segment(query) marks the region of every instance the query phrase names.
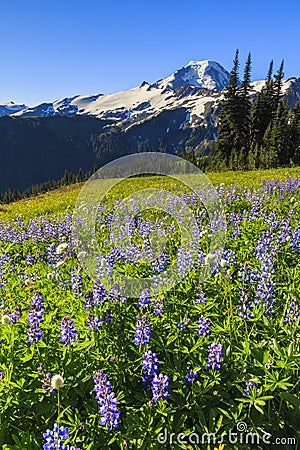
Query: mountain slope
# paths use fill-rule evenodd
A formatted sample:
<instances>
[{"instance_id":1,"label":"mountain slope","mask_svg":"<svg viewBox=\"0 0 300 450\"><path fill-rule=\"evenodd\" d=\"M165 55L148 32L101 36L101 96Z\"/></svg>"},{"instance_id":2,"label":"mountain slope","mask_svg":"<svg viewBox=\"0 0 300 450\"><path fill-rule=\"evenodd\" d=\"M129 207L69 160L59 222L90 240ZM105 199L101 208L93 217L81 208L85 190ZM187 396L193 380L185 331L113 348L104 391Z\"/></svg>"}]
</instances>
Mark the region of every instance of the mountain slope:
<instances>
[{"instance_id":1,"label":"mountain slope","mask_svg":"<svg viewBox=\"0 0 300 450\"><path fill-rule=\"evenodd\" d=\"M202 109L201 104L206 101L205 96L220 92L228 83L230 75L219 63L212 61L193 61L182 68L174 72L171 76L157 81L151 84L144 82L138 87L114 94L82 96L77 96L39 105L21 110L13 115L18 116L32 116L75 115L92 115L102 119L113 120L118 122L139 120L166 109L181 107L186 99L195 100L196 96L200 105L197 109Z\"/></svg>"},{"instance_id":2,"label":"mountain slope","mask_svg":"<svg viewBox=\"0 0 300 450\"><path fill-rule=\"evenodd\" d=\"M66 169L77 173L79 169L90 170L95 165L100 166L119 156L137 151L156 150L181 153L187 146L191 146L202 154L207 154L212 147L217 135L218 119L221 101L230 75L221 65L213 61L191 62L167 77L150 84L144 81L140 86L115 94L99 94L66 98L50 103L45 103L32 107L10 103L0 106L0 134L0 192L7 186L22 190L33 184L37 184L52 178L60 178ZM282 91L291 108L300 98L300 78L290 78L283 83ZM252 82L252 99L263 88L264 81Z\"/></svg>"},{"instance_id":3,"label":"mountain slope","mask_svg":"<svg viewBox=\"0 0 300 450\"><path fill-rule=\"evenodd\" d=\"M140 124L166 111L170 111L183 108L186 110L186 121L192 127L201 124L205 125L207 114L212 115L209 123L213 122L212 130L215 134L216 117L219 104L223 97L222 92L228 83L230 75L219 63L209 60L203 61L192 61L169 76L150 84L144 81L139 87L113 94L101 94L82 96L76 96L38 105L30 108L21 107L15 112L10 112L13 116L20 117L67 116L87 115L112 122L108 127L114 124L120 125L126 129L137 124ZM290 107L294 106L299 97L300 89L300 78L291 78L285 81L282 91L287 96ZM264 85L264 81L257 81L253 84L253 98ZM183 126L182 122L177 126Z\"/></svg>"}]
</instances>

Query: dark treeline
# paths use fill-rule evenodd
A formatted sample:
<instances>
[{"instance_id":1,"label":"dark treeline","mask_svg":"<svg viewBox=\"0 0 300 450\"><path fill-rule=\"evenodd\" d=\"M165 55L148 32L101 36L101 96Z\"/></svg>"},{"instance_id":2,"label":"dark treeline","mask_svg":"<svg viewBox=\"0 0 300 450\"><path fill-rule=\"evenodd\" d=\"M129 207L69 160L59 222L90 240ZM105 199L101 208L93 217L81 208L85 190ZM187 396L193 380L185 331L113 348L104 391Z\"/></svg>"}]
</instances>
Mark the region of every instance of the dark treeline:
<instances>
[{"instance_id":1,"label":"dark treeline","mask_svg":"<svg viewBox=\"0 0 300 450\"><path fill-rule=\"evenodd\" d=\"M219 125L217 138L214 149L210 156L200 158L199 163L203 168L217 170L227 169L238 170L253 170L259 168L273 168L300 164L300 102L297 103L293 109L289 109L287 101L281 94L284 74L284 65L283 60L278 70L273 77L273 61L271 61L264 86L253 101L251 90L251 57L249 53L245 66L243 80L239 84L239 64L238 51L236 51L234 62L228 87L226 88L219 118Z\"/></svg>"},{"instance_id":2,"label":"dark treeline","mask_svg":"<svg viewBox=\"0 0 300 450\"><path fill-rule=\"evenodd\" d=\"M0 193L0 204L8 204L16 201L33 197L44 193L53 190L76 183L81 182L87 181L96 170L96 166L93 171L89 171L84 173L82 169L79 170L78 174L74 174L70 171L66 170L63 177L59 180L52 179L45 182L39 184L33 185L21 192L17 189L11 189L8 186L3 194Z\"/></svg>"}]
</instances>

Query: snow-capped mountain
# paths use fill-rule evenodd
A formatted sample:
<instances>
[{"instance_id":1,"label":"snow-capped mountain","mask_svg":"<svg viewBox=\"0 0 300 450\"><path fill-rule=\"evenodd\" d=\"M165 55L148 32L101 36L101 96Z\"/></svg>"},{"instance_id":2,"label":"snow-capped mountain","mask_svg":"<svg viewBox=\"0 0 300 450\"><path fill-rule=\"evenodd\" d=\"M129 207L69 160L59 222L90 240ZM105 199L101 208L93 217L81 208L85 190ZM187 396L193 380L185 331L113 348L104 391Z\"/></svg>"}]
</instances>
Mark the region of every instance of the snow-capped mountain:
<instances>
[{"instance_id":1,"label":"snow-capped mountain","mask_svg":"<svg viewBox=\"0 0 300 450\"><path fill-rule=\"evenodd\" d=\"M194 148L198 155L208 155L216 141L220 107L230 75L219 63L212 61L192 61L169 76L152 83L144 81L138 87L113 94L79 95L31 107L11 103L0 105L0 115L4 116L0 121L0 165L2 169L0 180L0 192L7 186L21 190L52 178L57 179L62 178L65 169L77 173L79 169L91 170L94 165L103 165L115 158L132 151L166 151L180 154L187 148ZM282 92L289 102L289 106L293 107L300 97L300 78L291 78L283 82ZM264 85L265 81L256 81L252 83L253 100ZM29 121L21 119L27 117L34 117Z\"/></svg>"},{"instance_id":2,"label":"snow-capped mountain","mask_svg":"<svg viewBox=\"0 0 300 450\"><path fill-rule=\"evenodd\" d=\"M230 74L217 62L209 60L203 61L192 61L169 76L152 83L144 81L140 86L114 94L101 94L82 96L76 96L55 101L51 103L45 103L32 107L10 104L0 106L0 115L10 115L20 117L29 116L33 117L54 116L92 116L107 121L107 128L117 125L121 125L123 129L127 130L141 125L147 128L151 127L150 121L156 120L156 125L163 118L161 127L165 126L164 132L168 134L187 127L194 127L199 124L206 128L207 133L203 133L203 139L214 140L217 129L219 105L223 97L223 90L228 85ZM284 82L283 93L287 96L290 106L294 105L299 98L300 88L300 78L290 78ZM264 85L264 81L257 81L252 84L252 92L254 98ZM139 139L139 132L136 137Z\"/></svg>"},{"instance_id":3,"label":"snow-capped mountain","mask_svg":"<svg viewBox=\"0 0 300 450\"><path fill-rule=\"evenodd\" d=\"M21 105L16 104L13 102L9 102L2 105L0 105L0 116L7 116L12 115L18 112L26 110L28 108L25 104Z\"/></svg>"},{"instance_id":4,"label":"snow-capped mountain","mask_svg":"<svg viewBox=\"0 0 300 450\"><path fill-rule=\"evenodd\" d=\"M130 123L147 118L162 111L184 106L191 108L191 114L198 116L205 110L204 105L208 102L215 99L228 83L230 75L218 62L205 60L197 62L192 61L182 68L174 72L171 76L159 80L151 84L144 82L138 87L114 94L82 96L77 96L22 109L13 115L18 116L43 116L66 115L92 115L98 118Z\"/></svg>"},{"instance_id":5,"label":"snow-capped mountain","mask_svg":"<svg viewBox=\"0 0 300 450\"><path fill-rule=\"evenodd\" d=\"M218 63L214 61L205 60L203 61L192 61L182 68L174 72L170 77L160 80L152 85L165 89L169 89L174 90L183 86L194 86L198 88L203 88L212 91L221 91L228 85L230 74Z\"/></svg>"},{"instance_id":6,"label":"snow-capped mountain","mask_svg":"<svg viewBox=\"0 0 300 450\"><path fill-rule=\"evenodd\" d=\"M0 115L27 116L49 116L62 115L66 116L81 115L91 115L104 120L124 125L126 128L154 117L165 111L171 111L184 107L189 118L188 123L192 126L201 122L208 113L212 115L214 121L214 112L218 107L220 101L223 97L222 91L228 84L230 74L217 62L209 60L203 61L192 61L168 77L159 80L150 84L144 81L140 86L114 94L102 94L82 96L76 96L55 101L51 103L45 103L32 107L9 104L0 106ZM299 99L300 86L300 79L291 78L284 83L283 90L289 97L289 101L292 106ZM253 97L262 88L264 81L253 82Z\"/></svg>"}]
</instances>

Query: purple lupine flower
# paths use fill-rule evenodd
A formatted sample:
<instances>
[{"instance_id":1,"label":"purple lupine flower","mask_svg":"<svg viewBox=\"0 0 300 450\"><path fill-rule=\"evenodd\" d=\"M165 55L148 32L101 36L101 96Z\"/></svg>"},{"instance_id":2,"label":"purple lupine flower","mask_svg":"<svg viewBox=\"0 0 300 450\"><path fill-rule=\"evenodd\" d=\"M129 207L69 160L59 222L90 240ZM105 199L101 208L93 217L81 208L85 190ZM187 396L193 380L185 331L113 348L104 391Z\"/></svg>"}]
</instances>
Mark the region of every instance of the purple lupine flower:
<instances>
[{"instance_id":1,"label":"purple lupine flower","mask_svg":"<svg viewBox=\"0 0 300 450\"><path fill-rule=\"evenodd\" d=\"M18 320L19 320L22 315L22 311L21 306L17 305L15 311L16 312L11 313L11 320L14 325Z\"/></svg>"},{"instance_id":2,"label":"purple lupine flower","mask_svg":"<svg viewBox=\"0 0 300 450\"><path fill-rule=\"evenodd\" d=\"M111 389L111 383L109 382L107 377L102 370L98 370L93 377L94 381L94 392L96 392L96 398L97 402L100 407L99 414L103 415L100 422L101 425L107 425L108 432L111 428L119 428L118 422L120 418L120 413L117 407L118 401Z\"/></svg>"},{"instance_id":3,"label":"purple lupine flower","mask_svg":"<svg viewBox=\"0 0 300 450\"><path fill-rule=\"evenodd\" d=\"M46 433L43 433L43 438L44 438L46 442L43 446L43 450L69 450L69 446L64 445L63 441L65 441L69 436L69 432L67 427L62 427L64 426L59 427L57 422L56 424L55 422L53 430L47 430Z\"/></svg>"},{"instance_id":4,"label":"purple lupine flower","mask_svg":"<svg viewBox=\"0 0 300 450\"><path fill-rule=\"evenodd\" d=\"M76 342L78 339L77 335L78 333L74 326L74 321L69 318L69 317L65 316L62 321L60 327L61 331L60 340L64 344L65 348L67 346L73 347L73 342Z\"/></svg>"},{"instance_id":5,"label":"purple lupine flower","mask_svg":"<svg viewBox=\"0 0 300 450\"><path fill-rule=\"evenodd\" d=\"M123 303L127 301L125 297L122 296L121 290L121 286L119 285L114 285L108 293L107 297L108 301L114 301L121 302Z\"/></svg>"},{"instance_id":6,"label":"purple lupine flower","mask_svg":"<svg viewBox=\"0 0 300 450\"><path fill-rule=\"evenodd\" d=\"M205 304L206 302L206 294L202 287L203 286L198 286L197 289L195 302L197 305L201 304Z\"/></svg>"},{"instance_id":7,"label":"purple lupine flower","mask_svg":"<svg viewBox=\"0 0 300 450\"><path fill-rule=\"evenodd\" d=\"M240 301L241 305L238 309L238 315L245 321L249 318L253 320L254 316L252 312L253 308L253 304L249 297L248 289L241 288L240 291Z\"/></svg>"},{"instance_id":8,"label":"purple lupine flower","mask_svg":"<svg viewBox=\"0 0 300 450\"><path fill-rule=\"evenodd\" d=\"M115 266L113 259L108 256L104 256L100 254L96 259L97 261L97 269L96 273L99 278L102 279L106 277L110 277L112 273Z\"/></svg>"},{"instance_id":9,"label":"purple lupine flower","mask_svg":"<svg viewBox=\"0 0 300 450\"><path fill-rule=\"evenodd\" d=\"M34 257L30 254L28 254L25 256L26 264L30 266L34 265Z\"/></svg>"},{"instance_id":10,"label":"purple lupine flower","mask_svg":"<svg viewBox=\"0 0 300 450\"><path fill-rule=\"evenodd\" d=\"M245 385L244 393L242 394L244 397L248 397L252 398L257 394L259 393L259 387L258 389L255 383L250 381L251 382L246 382ZM254 403L254 401L252 401L251 404L252 406Z\"/></svg>"},{"instance_id":11,"label":"purple lupine flower","mask_svg":"<svg viewBox=\"0 0 300 450\"><path fill-rule=\"evenodd\" d=\"M159 257L151 262L152 270L155 274L156 273L164 272L165 269L168 264L169 264L170 260L168 253L164 252L159 256Z\"/></svg>"},{"instance_id":12,"label":"purple lupine flower","mask_svg":"<svg viewBox=\"0 0 300 450\"><path fill-rule=\"evenodd\" d=\"M143 376L142 380L144 387L149 387L149 386L152 382L154 375L158 373L158 362L156 354L150 350L143 354L144 361L142 362L143 370Z\"/></svg>"},{"instance_id":13,"label":"purple lupine flower","mask_svg":"<svg viewBox=\"0 0 300 450\"><path fill-rule=\"evenodd\" d=\"M179 247L178 251L177 252L177 266L179 277L182 278L186 277L189 272L193 267L193 261L192 252L190 249L183 247Z\"/></svg>"},{"instance_id":14,"label":"purple lupine flower","mask_svg":"<svg viewBox=\"0 0 300 450\"><path fill-rule=\"evenodd\" d=\"M221 358L225 355L222 351L223 347L222 345L223 344L213 343L209 345L208 350L209 354L208 355L208 359L206 367L206 370L216 369L220 371L222 367L222 363Z\"/></svg>"},{"instance_id":15,"label":"purple lupine flower","mask_svg":"<svg viewBox=\"0 0 300 450\"><path fill-rule=\"evenodd\" d=\"M28 323L31 325L37 325L41 322L43 322L43 313L42 311L34 310L30 310L28 314Z\"/></svg>"},{"instance_id":16,"label":"purple lupine flower","mask_svg":"<svg viewBox=\"0 0 300 450\"><path fill-rule=\"evenodd\" d=\"M51 382L52 376L50 372L43 374L43 380L42 389L44 389L46 393L51 392L49 393L54 394L54 389L51 385Z\"/></svg>"},{"instance_id":17,"label":"purple lupine flower","mask_svg":"<svg viewBox=\"0 0 300 450\"><path fill-rule=\"evenodd\" d=\"M258 303L260 302L265 309L265 315L270 315L268 314L274 315L274 305L277 303L274 297L276 293L275 286L273 279L273 274L274 270L266 264L263 264L260 274L260 278L255 295L256 295L256 302Z\"/></svg>"},{"instance_id":18,"label":"purple lupine flower","mask_svg":"<svg viewBox=\"0 0 300 450\"><path fill-rule=\"evenodd\" d=\"M0 373L0 382L3 382L5 377L5 374L2 370Z\"/></svg>"},{"instance_id":19,"label":"purple lupine flower","mask_svg":"<svg viewBox=\"0 0 300 450\"><path fill-rule=\"evenodd\" d=\"M152 401L156 401L157 402L161 399L168 399L169 397L168 388L170 387L169 382L169 378L167 375L159 374L155 374L153 379L152 381L151 388L153 395Z\"/></svg>"},{"instance_id":20,"label":"purple lupine flower","mask_svg":"<svg viewBox=\"0 0 300 450\"><path fill-rule=\"evenodd\" d=\"M138 308L143 309L148 309L149 305L150 305L151 297L150 291L149 289L145 289L141 291L139 299Z\"/></svg>"},{"instance_id":21,"label":"purple lupine flower","mask_svg":"<svg viewBox=\"0 0 300 450\"><path fill-rule=\"evenodd\" d=\"M83 307L85 310L89 310L94 304L94 294L92 290L88 290L90 291L87 291L84 297L85 303Z\"/></svg>"},{"instance_id":22,"label":"purple lupine flower","mask_svg":"<svg viewBox=\"0 0 300 450\"><path fill-rule=\"evenodd\" d=\"M183 320L176 324L176 326L179 330L184 331L186 330L189 324L190 320L189 318L184 318Z\"/></svg>"},{"instance_id":23,"label":"purple lupine flower","mask_svg":"<svg viewBox=\"0 0 300 450\"><path fill-rule=\"evenodd\" d=\"M99 283L95 283L93 289L94 305L97 306L106 301L106 291L103 285Z\"/></svg>"},{"instance_id":24,"label":"purple lupine flower","mask_svg":"<svg viewBox=\"0 0 300 450\"><path fill-rule=\"evenodd\" d=\"M42 294L38 291L36 291L33 297L29 308L28 317L28 323L30 326L28 330L28 342L31 344L36 343L40 340L45 339L42 333L42 329L40 327L40 323L43 322L43 315L45 311L44 302L44 298Z\"/></svg>"},{"instance_id":25,"label":"purple lupine flower","mask_svg":"<svg viewBox=\"0 0 300 450\"><path fill-rule=\"evenodd\" d=\"M299 251L300 249L300 226L299 226L294 230L290 243L290 245L293 250Z\"/></svg>"},{"instance_id":26,"label":"purple lupine flower","mask_svg":"<svg viewBox=\"0 0 300 450\"><path fill-rule=\"evenodd\" d=\"M45 311L44 302L44 298L40 291L36 291L33 297L32 296L32 301L30 306L31 308L31 310L40 311L44 313Z\"/></svg>"},{"instance_id":27,"label":"purple lupine flower","mask_svg":"<svg viewBox=\"0 0 300 450\"><path fill-rule=\"evenodd\" d=\"M30 326L27 333L28 337L28 341L30 344L37 343L38 343L38 341L45 339L42 333L42 329L37 325L39 324L32 324L34 325L30 325Z\"/></svg>"},{"instance_id":28,"label":"purple lupine flower","mask_svg":"<svg viewBox=\"0 0 300 450\"><path fill-rule=\"evenodd\" d=\"M72 290L74 293L74 298L76 299L81 295L82 289L82 276L79 271L77 266L76 270L72 268L70 276L71 280L71 286Z\"/></svg>"},{"instance_id":29,"label":"purple lupine flower","mask_svg":"<svg viewBox=\"0 0 300 450\"><path fill-rule=\"evenodd\" d=\"M286 315L283 322L286 324L287 323L289 323L296 322L299 316L299 305L296 299L294 297L290 303L289 304L286 313Z\"/></svg>"},{"instance_id":30,"label":"purple lupine flower","mask_svg":"<svg viewBox=\"0 0 300 450\"><path fill-rule=\"evenodd\" d=\"M142 316L141 318L138 314L137 319L136 332L134 338L134 344L143 346L150 343L151 329L151 328L147 321L147 316Z\"/></svg>"},{"instance_id":31,"label":"purple lupine flower","mask_svg":"<svg viewBox=\"0 0 300 450\"><path fill-rule=\"evenodd\" d=\"M153 313L156 316L161 318L163 317L163 313L166 308L164 306L164 301L163 297L159 297L161 298L156 298L156 299L152 301L152 305L154 306Z\"/></svg>"},{"instance_id":32,"label":"purple lupine flower","mask_svg":"<svg viewBox=\"0 0 300 450\"><path fill-rule=\"evenodd\" d=\"M198 324L199 324L198 329L198 336L201 336L206 337L210 335L210 328L211 324L210 320L202 315L199 319Z\"/></svg>"},{"instance_id":33,"label":"purple lupine flower","mask_svg":"<svg viewBox=\"0 0 300 450\"><path fill-rule=\"evenodd\" d=\"M101 322L99 318L94 315L95 314L90 313L89 315L88 313L88 317L86 321L86 322L89 327L90 331L98 331L102 328L103 324L103 322Z\"/></svg>"},{"instance_id":34,"label":"purple lupine flower","mask_svg":"<svg viewBox=\"0 0 300 450\"><path fill-rule=\"evenodd\" d=\"M190 367L189 369L188 367L186 376L184 378L185 381L188 385L195 382L199 376L198 372L194 372Z\"/></svg>"},{"instance_id":35,"label":"purple lupine flower","mask_svg":"<svg viewBox=\"0 0 300 450\"><path fill-rule=\"evenodd\" d=\"M245 387L243 395L245 397L250 395L252 391L256 392L257 394L259 391L259 390L254 382L246 382L245 385Z\"/></svg>"}]
</instances>

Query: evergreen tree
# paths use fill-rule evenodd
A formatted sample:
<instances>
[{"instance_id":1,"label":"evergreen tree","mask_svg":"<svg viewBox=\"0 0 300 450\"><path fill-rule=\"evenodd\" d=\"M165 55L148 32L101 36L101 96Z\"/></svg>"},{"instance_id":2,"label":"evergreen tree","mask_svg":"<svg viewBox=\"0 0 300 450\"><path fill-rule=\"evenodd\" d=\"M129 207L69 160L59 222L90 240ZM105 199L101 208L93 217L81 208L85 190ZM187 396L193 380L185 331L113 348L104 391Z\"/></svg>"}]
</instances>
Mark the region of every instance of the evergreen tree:
<instances>
[{"instance_id":1,"label":"evergreen tree","mask_svg":"<svg viewBox=\"0 0 300 450\"><path fill-rule=\"evenodd\" d=\"M239 66L239 53L236 49L235 57L233 61L233 67L230 73L229 83L224 92L224 100L221 105L222 109L219 118L219 126L218 135L215 148L214 157L216 164L218 168L228 167L231 153L236 144L237 132L236 134L237 117L239 106L238 90L239 80L238 74Z\"/></svg>"},{"instance_id":2,"label":"evergreen tree","mask_svg":"<svg viewBox=\"0 0 300 450\"><path fill-rule=\"evenodd\" d=\"M262 143L264 135L273 117L274 111L274 82L272 78L273 68L273 61L271 61L269 67L267 75L265 84L261 91L258 93L257 98L253 105L252 112L251 129L252 127L251 138L251 143L252 153L257 153L257 157L259 158L259 153Z\"/></svg>"},{"instance_id":3,"label":"evergreen tree","mask_svg":"<svg viewBox=\"0 0 300 450\"><path fill-rule=\"evenodd\" d=\"M288 163L292 165L300 163L300 100L290 112L289 112L287 124L288 129L287 130L287 156L286 156Z\"/></svg>"},{"instance_id":4,"label":"evergreen tree","mask_svg":"<svg viewBox=\"0 0 300 450\"><path fill-rule=\"evenodd\" d=\"M250 149L251 125L251 102L250 98L251 82L251 55L249 52L245 67L243 80L240 87L238 92L239 96L239 105L237 117L237 129L238 137L236 146L239 154L239 160L238 162L239 168L243 169L246 167L247 163L248 154Z\"/></svg>"},{"instance_id":5,"label":"evergreen tree","mask_svg":"<svg viewBox=\"0 0 300 450\"><path fill-rule=\"evenodd\" d=\"M261 163L264 168L269 168L287 165L289 163L288 146L288 109L287 102L285 101L279 103L274 119L270 123L265 133L261 153Z\"/></svg>"},{"instance_id":6,"label":"evergreen tree","mask_svg":"<svg viewBox=\"0 0 300 450\"><path fill-rule=\"evenodd\" d=\"M279 68L277 72L274 76L274 105L273 110L277 110L281 97L281 91L283 82L284 72L283 73L284 65L284 60L282 60L282 61Z\"/></svg>"},{"instance_id":7,"label":"evergreen tree","mask_svg":"<svg viewBox=\"0 0 300 450\"><path fill-rule=\"evenodd\" d=\"M244 70L244 76L240 87L238 73L239 63L237 50L235 56L228 86L225 91L224 96L224 100L222 104L222 110L220 114L220 122L218 136L216 143L215 160L218 165L222 160L228 168L235 169L246 169L248 153L250 149L251 111L251 106L250 93L251 87L250 83L251 79L251 55L249 52Z\"/></svg>"}]
</instances>

